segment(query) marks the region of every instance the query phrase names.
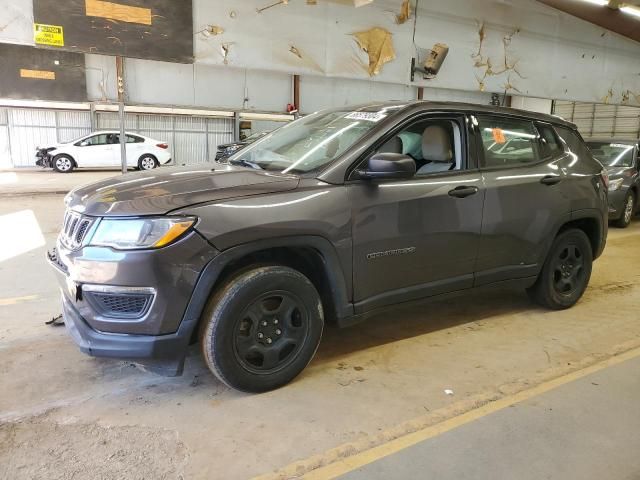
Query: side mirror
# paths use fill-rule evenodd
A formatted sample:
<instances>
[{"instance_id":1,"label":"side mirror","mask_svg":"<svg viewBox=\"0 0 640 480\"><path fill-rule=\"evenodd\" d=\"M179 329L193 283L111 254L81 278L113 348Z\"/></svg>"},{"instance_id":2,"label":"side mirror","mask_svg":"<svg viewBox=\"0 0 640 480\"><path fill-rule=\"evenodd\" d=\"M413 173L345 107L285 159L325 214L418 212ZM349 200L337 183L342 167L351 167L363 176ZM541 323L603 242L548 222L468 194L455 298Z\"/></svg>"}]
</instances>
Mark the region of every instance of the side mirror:
<instances>
[{"instance_id":1,"label":"side mirror","mask_svg":"<svg viewBox=\"0 0 640 480\"><path fill-rule=\"evenodd\" d=\"M80 146L84 147L89 145L89 142L85 140L85 141L80 142L79 145Z\"/></svg>"},{"instance_id":2,"label":"side mirror","mask_svg":"<svg viewBox=\"0 0 640 480\"><path fill-rule=\"evenodd\" d=\"M408 179L413 177L416 172L416 163L412 158L406 155L394 153L377 153L368 159L365 170L356 170L356 174L358 178L371 180L376 179Z\"/></svg>"}]
</instances>

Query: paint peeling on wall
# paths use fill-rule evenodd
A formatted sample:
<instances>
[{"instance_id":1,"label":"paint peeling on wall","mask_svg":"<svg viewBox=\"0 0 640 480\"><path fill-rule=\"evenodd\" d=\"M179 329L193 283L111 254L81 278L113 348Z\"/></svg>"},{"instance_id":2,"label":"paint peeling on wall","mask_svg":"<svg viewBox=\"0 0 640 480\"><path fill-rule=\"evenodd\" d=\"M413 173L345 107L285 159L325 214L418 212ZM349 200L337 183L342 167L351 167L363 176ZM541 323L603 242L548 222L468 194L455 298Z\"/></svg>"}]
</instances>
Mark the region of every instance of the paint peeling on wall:
<instances>
[{"instance_id":1,"label":"paint peeling on wall","mask_svg":"<svg viewBox=\"0 0 640 480\"><path fill-rule=\"evenodd\" d=\"M401 6L400 13L396 16L396 20L397 24L403 24L409 19L410 19L411 14L410 9L410 0L404 0Z\"/></svg>"},{"instance_id":2,"label":"paint peeling on wall","mask_svg":"<svg viewBox=\"0 0 640 480\"><path fill-rule=\"evenodd\" d=\"M379 27L375 27L369 30L355 33L354 37L360 48L368 54L369 62L368 72L370 76L379 75L384 64L395 59L395 51L393 45L392 34L384 28Z\"/></svg>"},{"instance_id":3,"label":"paint peeling on wall","mask_svg":"<svg viewBox=\"0 0 640 480\"><path fill-rule=\"evenodd\" d=\"M520 92L511 79L519 76L520 80L525 78L518 69L519 59L513 59L509 48L514 37L520 33L520 28L515 28L502 37L503 57L500 66L495 66L494 61L489 56L484 54L483 50L487 36L485 22L480 22L478 30L478 50L470 56L474 62L473 66L481 72L475 74L476 79L480 91L485 91L485 81L487 77L498 76L507 74L506 82L502 85L504 92L513 91Z\"/></svg>"}]
</instances>

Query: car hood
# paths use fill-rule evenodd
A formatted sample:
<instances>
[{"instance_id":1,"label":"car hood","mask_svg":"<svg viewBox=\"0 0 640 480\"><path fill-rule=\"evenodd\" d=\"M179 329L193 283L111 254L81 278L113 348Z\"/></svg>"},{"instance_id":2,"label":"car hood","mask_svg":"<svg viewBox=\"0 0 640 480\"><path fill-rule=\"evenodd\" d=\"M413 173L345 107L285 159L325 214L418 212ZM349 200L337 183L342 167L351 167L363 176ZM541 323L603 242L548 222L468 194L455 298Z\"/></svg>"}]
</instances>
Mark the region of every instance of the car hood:
<instances>
[{"instance_id":1,"label":"car hood","mask_svg":"<svg viewBox=\"0 0 640 480\"><path fill-rule=\"evenodd\" d=\"M239 146L245 146L249 143L248 142L244 142L240 141L241 142L235 142L224 144L222 144L218 145L217 149L220 150L221 150L234 146L238 145Z\"/></svg>"},{"instance_id":2,"label":"car hood","mask_svg":"<svg viewBox=\"0 0 640 480\"><path fill-rule=\"evenodd\" d=\"M77 188L68 194L65 201L69 208L87 215L104 216L158 215L191 205L238 197L271 193L295 189L299 182L299 178L295 176L228 165L217 164L188 167L165 167L148 172L140 172L118 176Z\"/></svg>"}]
</instances>

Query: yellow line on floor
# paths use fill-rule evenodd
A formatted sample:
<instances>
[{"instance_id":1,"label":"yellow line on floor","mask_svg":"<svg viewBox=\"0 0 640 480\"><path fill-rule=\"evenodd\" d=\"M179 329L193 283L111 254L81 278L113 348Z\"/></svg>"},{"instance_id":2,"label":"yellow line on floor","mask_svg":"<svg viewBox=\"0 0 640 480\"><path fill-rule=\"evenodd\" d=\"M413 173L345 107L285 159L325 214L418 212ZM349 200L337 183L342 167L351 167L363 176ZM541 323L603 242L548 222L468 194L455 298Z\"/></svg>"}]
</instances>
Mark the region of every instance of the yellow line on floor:
<instances>
[{"instance_id":1,"label":"yellow line on floor","mask_svg":"<svg viewBox=\"0 0 640 480\"><path fill-rule=\"evenodd\" d=\"M28 296L16 297L4 298L0 298L0 306L3 306L14 305L18 303L29 301L38 298L38 295L30 295Z\"/></svg>"},{"instance_id":2,"label":"yellow line on floor","mask_svg":"<svg viewBox=\"0 0 640 480\"><path fill-rule=\"evenodd\" d=\"M640 356L640 348L636 348L610 358L583 369L572 372L543 383L537 386L497 400L437 424L397 438L381 445L308 472L302 478L309 480L325 480L335 478L424 441L474 421L515 404L522 402L589 375ZM277 473L273 475L265 475L258 478L279 478ZM290 470L286 467L282 471Z\"/></svg>"}]
</instances>

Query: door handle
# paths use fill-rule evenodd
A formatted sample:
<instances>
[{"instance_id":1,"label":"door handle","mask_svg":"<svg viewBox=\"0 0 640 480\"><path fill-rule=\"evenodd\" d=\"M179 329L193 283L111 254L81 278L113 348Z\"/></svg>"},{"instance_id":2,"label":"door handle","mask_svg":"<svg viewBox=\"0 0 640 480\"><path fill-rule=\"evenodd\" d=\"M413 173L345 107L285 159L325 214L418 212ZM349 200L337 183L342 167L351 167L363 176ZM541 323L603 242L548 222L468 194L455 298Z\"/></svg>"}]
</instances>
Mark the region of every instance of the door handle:
<instances>
[{"instance_id":1,"label":"door handle","mask_svg":"<svg viewBox=\"0 0 640 480\"><path fill-rule=\"evenodd\" d=\"M464 198L475 194L479 191L478 187L472 186L458 186L448 192L449 196L460 198Z\"/></svg>"},{"instance_id":2,"label":"door handle","mask_svg":"<svg viewBox=\"0 0 640 480\"><path fill-rule=\"evenodd\" d=\"M560 176L554 175L547 175L540 179L540 183L541 183L545 185L554 185L560 183L562 179Z\"/></svg>"}]
</instances>

